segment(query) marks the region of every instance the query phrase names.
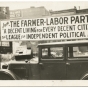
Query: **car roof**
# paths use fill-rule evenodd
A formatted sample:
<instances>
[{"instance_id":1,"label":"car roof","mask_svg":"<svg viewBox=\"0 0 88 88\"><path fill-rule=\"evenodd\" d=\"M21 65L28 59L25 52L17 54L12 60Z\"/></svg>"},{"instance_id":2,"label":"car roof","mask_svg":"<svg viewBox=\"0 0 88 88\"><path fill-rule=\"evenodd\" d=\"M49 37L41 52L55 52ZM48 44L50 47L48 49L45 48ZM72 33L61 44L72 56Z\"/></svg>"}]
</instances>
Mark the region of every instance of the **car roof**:
<instances>
[{"instance_id":1,"label":"car roof","mask_svg":"<svg viewBox=\"0 0 88 88\"><path fill-rule=\"evenodd\" d=\"M38 46L49 45L60 45L73 44L81 44L85 43L83 44L88 43L88 40L77 40L75 41L68 41L58 42L54 42L50 43L52 42L48 43L44 43L38 44Z\"/></svg>"}]
</instances>

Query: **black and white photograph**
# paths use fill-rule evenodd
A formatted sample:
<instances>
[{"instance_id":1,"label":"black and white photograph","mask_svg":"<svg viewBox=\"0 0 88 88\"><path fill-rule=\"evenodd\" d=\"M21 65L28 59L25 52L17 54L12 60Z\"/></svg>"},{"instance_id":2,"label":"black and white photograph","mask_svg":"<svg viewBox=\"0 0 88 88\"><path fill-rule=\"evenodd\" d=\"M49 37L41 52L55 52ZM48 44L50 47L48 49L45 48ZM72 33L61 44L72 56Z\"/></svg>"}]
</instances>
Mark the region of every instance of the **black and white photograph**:
<instances>
[{"instance_id":1,"label":"black and white photograph","mask_svg":"<svg viewBox=\"0 0 88 88\"><path fill-rule=\"evenodd\" d=\"M0 1L0 82L3 81L7 82L9 81L11 82L12 80L17 82L21 81L25 82L28 81L32 83L32 81L42 81L47 82L45 86L49 85L47 81L51 81L52 79L52 82L56 81L60 81L60 82L65 80L70 83L71 80L80 81L88 80L88 1ZM58 86L60 85L56 83L57 87ZM55 87L55 84L51 84L54 85ZM42 85L41 82L40 85Z\"/></svg>"}]
</instances>

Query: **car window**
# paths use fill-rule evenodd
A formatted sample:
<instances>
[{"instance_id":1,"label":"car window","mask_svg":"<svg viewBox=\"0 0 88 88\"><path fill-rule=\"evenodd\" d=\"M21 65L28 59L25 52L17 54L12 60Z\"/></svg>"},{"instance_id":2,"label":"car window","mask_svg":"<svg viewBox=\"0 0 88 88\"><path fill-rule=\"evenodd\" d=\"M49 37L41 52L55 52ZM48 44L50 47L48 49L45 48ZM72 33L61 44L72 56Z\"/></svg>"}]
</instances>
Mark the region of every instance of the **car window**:
<instances>
[{"instance_id":1,"label":"car window","mask_svg":"<svg viewBox=\"0 0 88 88\"><path fill-rule=\"evenodd\" d=\"M71 46L69 47L68 48L68 56L71 60L72 57L72 59L75 58L80 59L84 58L88 59L85 57L88 57L88 46Z\"/></svg>"},{"instance_id":2,"label":"car window","mask_svg":"<svg viewBox=\"0 0 88 88\"><path fill-rule=\"evenodd\" d=\"M50 47L46 48L42 48L42 59L62 59L63 57L63 47Z\"/></svg>"}]
</instances>

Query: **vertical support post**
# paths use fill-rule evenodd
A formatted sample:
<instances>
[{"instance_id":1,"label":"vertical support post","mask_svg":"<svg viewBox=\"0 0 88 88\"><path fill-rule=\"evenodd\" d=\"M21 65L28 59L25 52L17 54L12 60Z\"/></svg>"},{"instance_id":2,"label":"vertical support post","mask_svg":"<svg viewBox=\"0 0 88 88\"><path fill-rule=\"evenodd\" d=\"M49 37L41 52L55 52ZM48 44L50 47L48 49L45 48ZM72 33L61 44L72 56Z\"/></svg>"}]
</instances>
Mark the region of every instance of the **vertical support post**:
<instances>
[{"instance_id":1,"label":"vertical support post","mask_svg":"<svg viewBox=\"0 0 88 88\"><path fill-rule=\"evenodd\" d=\"M1 55L2 43L0 38L1 45L0 48L0 70L1 68L1 61L2 63Z\"/></svg>"},{"instance_id":2,"label":"vertical support post","mask_svg":"<svg viewBox=\"0 0 88 88\"><path fill-rule=\"evenodd\" d=\"M1 41L0 49L0 70L1 68L1 52L2 48L1 47L2 47L1 36L1 28L0 29L0 43ZM0 25L1 27L1 22L0 21Z\"/></svg>"},{"instance_id":3,"label":"vertical support post","mask_svg":"<svg viewBox=\"0 0 88 88\"><path fill-rule=\"evenodd\" d=\"M10 14L9 7L0 7L1 11L0 12L0 20L5 19L9 19L10 18ZM0 50L0 68L1 70L1 66L2 58L1 60L2 55L1 57L2 51L2 47L1 34L1 20L0 23L0 43L1 41Z\"/></svg>"},{"instance_id":4,"label":"vertical support post","mask_svg":"<svg viewBox=\"0 0 88 88\"><path fill-rule=\"evenodd\" d=\"M1 68L1 52L0 54L0 70Z\"/></svg>"}]
</instances>

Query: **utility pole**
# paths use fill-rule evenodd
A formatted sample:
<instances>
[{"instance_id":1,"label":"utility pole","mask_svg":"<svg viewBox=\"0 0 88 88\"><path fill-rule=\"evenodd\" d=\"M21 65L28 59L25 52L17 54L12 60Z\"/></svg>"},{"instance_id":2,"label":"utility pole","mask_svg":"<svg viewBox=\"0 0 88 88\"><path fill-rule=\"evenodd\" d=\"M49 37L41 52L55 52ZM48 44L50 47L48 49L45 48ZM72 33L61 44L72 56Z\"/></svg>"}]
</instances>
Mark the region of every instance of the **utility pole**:
<instances>
[{"instance_id":1,"label":"utility pole","mask_svg":"<svg viewBox=\"0 0 88 88\"><path fill-rule=\"evenodd\" d=\"M10 18L10 11L9 11L9 7L0 7L0 20L9 19ZM1 62L2 62L2 57L1 54L5 53L3 52L2 41L1 41L1 29L0 29L0 69L1 69ZM1 26L1 24L0 25ZM1 28L1 27L0 27Z\"/></svg>"}]
</instances>

